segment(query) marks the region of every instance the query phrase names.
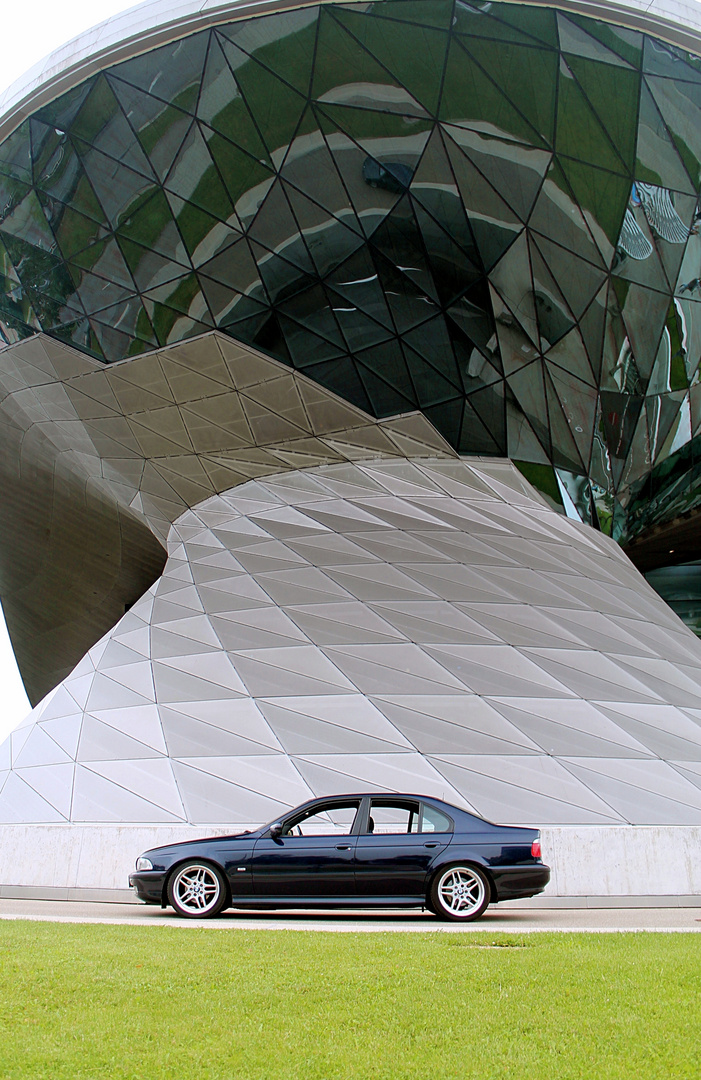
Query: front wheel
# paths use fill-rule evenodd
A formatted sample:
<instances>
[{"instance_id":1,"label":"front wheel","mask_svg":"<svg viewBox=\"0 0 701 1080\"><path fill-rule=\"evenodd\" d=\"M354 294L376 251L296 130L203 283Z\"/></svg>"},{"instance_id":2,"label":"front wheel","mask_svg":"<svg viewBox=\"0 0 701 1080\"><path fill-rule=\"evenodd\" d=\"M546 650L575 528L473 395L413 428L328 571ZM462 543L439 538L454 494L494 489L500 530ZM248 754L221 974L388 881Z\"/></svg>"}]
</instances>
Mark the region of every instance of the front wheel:
<instances>
[{"instance_id":1,"label":"front wheel","mask_svg":"<svg viewBox=\"0 0 701 1080\"><path fill-rule=\"evenodd\" d=\"M209 864L191 861L179 867L168 883L168 900L177 914L190 918L201 918L212 917L220 913L227 904L227 888L223 876L217 868Z\"/></svg>"},{"instance_id":2,"label":"front wheel","mask_svg":"<svg viewBox=\"0 0 701 1080\"><path fill-rule=\"evenodd\" d=\"M461 921L477 920L487 908L490 898L490 885L484 873L476 867L466 865L451 867L438 873L432 884L427 901L430 908L439 918Z\"/></svg>"}]
</instances>

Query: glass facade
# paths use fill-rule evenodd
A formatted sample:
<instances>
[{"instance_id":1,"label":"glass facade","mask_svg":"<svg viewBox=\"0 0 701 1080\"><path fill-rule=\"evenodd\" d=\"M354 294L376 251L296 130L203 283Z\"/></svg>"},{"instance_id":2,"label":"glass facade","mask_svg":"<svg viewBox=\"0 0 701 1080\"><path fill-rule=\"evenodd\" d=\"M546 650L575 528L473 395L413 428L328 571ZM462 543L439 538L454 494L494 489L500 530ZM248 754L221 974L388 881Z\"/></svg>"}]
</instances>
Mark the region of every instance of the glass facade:
<instances>
[{"instance_id":1,"label":"glass facade","mask_svg":"<svg viewBox=\"0 0 701 1080\"><path fill-rule=\"evenodd\" d=\"M645 574L647 581L694 633L701 638L701 560L690 563L660 567Z\"/></svg>"},{"instance_id":2,"label":"glass facade","mask_svg":"<svg viewBox=\"0 0 701 1080\"><path fill-rule=\"evenodd\" d=\"M556 505L622 540L694 507L700 496L701 238L698 233L701 174L701 60L637 32L556 11L504 3L467 4L459 0L383 0L369 4L330 4L234 22L203 31L103 71L34 113L0 147L0 330L7 343L42 331L110 364L216 328L287 363L378 418L420 409L459 453L509 456Z\"/></svg>"}]
</instances>

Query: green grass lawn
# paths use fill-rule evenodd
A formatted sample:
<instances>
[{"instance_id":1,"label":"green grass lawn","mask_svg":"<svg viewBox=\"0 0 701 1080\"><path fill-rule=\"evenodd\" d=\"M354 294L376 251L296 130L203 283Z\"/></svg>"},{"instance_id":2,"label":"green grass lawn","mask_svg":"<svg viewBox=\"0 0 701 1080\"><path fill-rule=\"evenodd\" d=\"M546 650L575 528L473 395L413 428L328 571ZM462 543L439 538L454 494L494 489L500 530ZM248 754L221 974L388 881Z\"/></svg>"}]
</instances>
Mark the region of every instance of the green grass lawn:
<instances>
[{"instance_id":1,"label":"green grass lawn","mask_svg":"<svg viewBox=\"0 0 701 1080\"><path fill-rule=\"evenodd\" d=\"M498 934L265 932L169 927L90 926L0 921L0 1077L4 1080L133 1080L241 1078L248 1080L431 1080L515 1078L610 1080L701 1077L701 936L665 934Z\"/></svg>"}]
</instances>

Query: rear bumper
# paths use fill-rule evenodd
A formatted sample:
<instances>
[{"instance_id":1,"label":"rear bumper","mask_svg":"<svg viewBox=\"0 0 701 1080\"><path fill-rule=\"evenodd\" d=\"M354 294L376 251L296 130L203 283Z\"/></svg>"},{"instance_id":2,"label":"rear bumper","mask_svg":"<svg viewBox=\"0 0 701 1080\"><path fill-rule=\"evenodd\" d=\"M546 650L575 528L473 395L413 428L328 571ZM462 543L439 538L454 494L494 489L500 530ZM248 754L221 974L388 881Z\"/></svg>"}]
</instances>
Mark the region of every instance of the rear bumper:
<instances>
[{"instance_id":1,"label":"rear bumper","mask_svg":"<svg viewBox=\"0 0 701 1080\"><path fill-rule=\"evenodd\" d=\"M491 870L497 894L496 901L530 897L542 892L550 880L551 872L549 867L539 863L535 864Z\"/></svg>"},{"instance_id":2,"label":"rear bumper","mask_svg":"<svg viewBox=\"0 0 701 1080\"><path fill-rule=\"evenodd\" d=\"M166 874L162 871L142 871L133 873L129 877L129 886L133 888L138 899L145 903L152 904L162 904L163 888Z\"/></svg>"}]
</instances>

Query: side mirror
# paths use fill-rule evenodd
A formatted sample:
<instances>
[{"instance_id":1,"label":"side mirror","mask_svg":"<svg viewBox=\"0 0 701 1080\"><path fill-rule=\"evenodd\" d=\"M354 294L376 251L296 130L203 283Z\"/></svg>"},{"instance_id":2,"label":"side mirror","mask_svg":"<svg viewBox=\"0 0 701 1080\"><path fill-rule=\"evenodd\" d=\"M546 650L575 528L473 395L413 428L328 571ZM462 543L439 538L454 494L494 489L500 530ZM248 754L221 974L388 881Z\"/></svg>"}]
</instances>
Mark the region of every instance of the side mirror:
<instances>
[{"instance_id":1,"label":"side mirror","mask_svg":"<svg viewBox=\"0 0 701 1080\"><path fill-rule=\"evenodd\" d=\"M276 839L282 835L283 827L281 822L277 822L270 825L269 831L271 838Z\"/></svg>"}]
</instances>

